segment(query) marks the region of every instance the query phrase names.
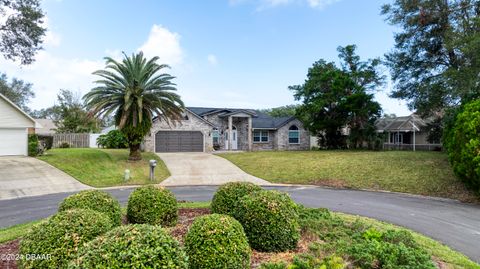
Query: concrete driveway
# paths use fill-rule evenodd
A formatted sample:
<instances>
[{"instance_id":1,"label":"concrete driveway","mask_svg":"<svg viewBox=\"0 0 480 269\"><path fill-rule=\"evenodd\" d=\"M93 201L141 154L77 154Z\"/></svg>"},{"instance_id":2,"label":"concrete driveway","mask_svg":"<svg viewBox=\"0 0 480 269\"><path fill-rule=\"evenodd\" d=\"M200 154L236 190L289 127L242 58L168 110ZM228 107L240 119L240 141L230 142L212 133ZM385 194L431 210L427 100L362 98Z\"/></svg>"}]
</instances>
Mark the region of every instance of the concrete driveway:
<instances>
[{"instance_id":1,"label":"concrete driveway","mask_svg":"<svg viewBox=\"0 0 480 269\"><path fill-rule=\"evenodd\" d=\"M159 157L163 160L172 175L160 184L166 186L191 185L218 185L235 181L245 181L254 183L260 185L270 185L269 182L246 173L242 170L227 160L209 153L158 153Z\"/></svg>"},{"instance_id":2,"label":"concrete driveway","mask_svg":"<svg viewBox=\"0 0 480 269\"><path fill-rule=\"evenodd\" d=\"M69 192L78 191L91 188L83 184L67 174L48 164L35 158L27 157L0 157L0 200L40 195L63 192Z\"/></svg>"}]
</instances>

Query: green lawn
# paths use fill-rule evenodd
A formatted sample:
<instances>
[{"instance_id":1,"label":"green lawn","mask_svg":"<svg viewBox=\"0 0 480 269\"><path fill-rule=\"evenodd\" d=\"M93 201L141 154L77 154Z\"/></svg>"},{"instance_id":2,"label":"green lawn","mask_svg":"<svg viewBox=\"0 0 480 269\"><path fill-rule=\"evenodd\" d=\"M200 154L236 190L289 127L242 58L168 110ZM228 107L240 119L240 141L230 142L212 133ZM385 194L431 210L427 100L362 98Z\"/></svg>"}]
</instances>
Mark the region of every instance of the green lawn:
<instances>
[{"instance_id":1,"label":"green lawn","mask_svg":"<svg viewBox=\"0 0 480 269\"><path fill-rule=\"evenodd\" d=\"M162 181L170 175L168 170L163 162L158 156L152 153L142 153L143 160L138 162L127 162L128 150L124 149L93 149L73 148L69 149L51 149L44 155L37 158L42 160L60 169L85 184L95 187L105 187L123 185L134 185L141 184L158 183ZM157 159L157 166L155 170L155 182L149 181L149 166L148 161L151 159ZM124 182L124 170L128 168L131 172L130 181Z\"/></svg>"},{"instance_id":2,"label":"green lawn","mask_svg":"<svg viewBox=\"0 0 480 269\"><path fill-rule=\"evenodd\" d=\"M392 191L449 198L458 199L464 201L478 201L478 196L467 190L463 184L454 175L448 162L446 154L438 152L383 151L379 152L369 151L276 151L272 152L255 152L228 154L218 154L234 163L245 171L255 176L277 183L305 184L324 185L335 187Z\"/></svg>"}]
</instances>

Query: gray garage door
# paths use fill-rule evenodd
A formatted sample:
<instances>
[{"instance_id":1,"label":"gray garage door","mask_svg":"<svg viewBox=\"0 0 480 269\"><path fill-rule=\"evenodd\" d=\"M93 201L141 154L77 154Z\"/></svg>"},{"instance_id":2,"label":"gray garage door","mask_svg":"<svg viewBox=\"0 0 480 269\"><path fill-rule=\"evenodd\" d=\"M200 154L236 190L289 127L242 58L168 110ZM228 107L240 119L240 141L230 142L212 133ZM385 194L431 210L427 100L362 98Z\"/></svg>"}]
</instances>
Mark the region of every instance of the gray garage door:
<instances>
[{"instance_id":1,"label":"gray garage door","mask_svg":"<svg viewBox=\"0 0 480 269\"><path fill-rule=\"evenodd\" d=\"M158 152L203 152L203 134L199 131L158 131L155 136L155 151Z\"/></svg>"}]
</instances>

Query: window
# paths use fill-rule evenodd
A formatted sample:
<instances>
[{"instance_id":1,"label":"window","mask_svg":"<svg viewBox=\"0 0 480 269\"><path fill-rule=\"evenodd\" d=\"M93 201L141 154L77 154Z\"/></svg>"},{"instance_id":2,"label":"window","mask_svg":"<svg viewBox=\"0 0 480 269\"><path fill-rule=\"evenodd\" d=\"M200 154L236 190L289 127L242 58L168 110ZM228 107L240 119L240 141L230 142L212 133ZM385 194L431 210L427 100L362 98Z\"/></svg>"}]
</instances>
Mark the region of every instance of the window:
<instances>
[{"instance_id":1,"label":"window","mask_svg":"<svg viewBox=\"0 0 480 269\"><path fill-rule=\"evenodd\" d=\"M218 130L216 129L214 129L212 133L213 142L214 144L218 144L219 143L219 139L220 135Z\"/></svg>"},{"instance_id":2,"label":"window","mask_svg":"<svg viewBox=\"0 0 480 269\"><path fill-rule=\"evenodd\" d=\"M293 125L289 128L288 138L289 144L299 144L299 130L297 126Z\"/></svg>"},{"instance_id":3,"label":"window","mask_svg":"<svg viewBox=\"0 0 480 269\"><path fill-rule=\"evenodd\" d=\"M253 133L253 142L259 143L264 142L268 142L269 140L269 135L267 130L255 130Z\"/></svg>"}]
</instances>

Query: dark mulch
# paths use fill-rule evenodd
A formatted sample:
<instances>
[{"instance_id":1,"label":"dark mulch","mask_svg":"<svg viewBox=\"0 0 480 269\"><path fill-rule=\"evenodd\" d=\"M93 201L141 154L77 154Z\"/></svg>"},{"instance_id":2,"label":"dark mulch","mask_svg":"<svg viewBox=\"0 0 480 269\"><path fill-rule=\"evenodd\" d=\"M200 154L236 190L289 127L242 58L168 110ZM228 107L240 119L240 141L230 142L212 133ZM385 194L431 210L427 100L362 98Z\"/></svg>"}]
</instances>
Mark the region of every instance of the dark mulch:
<instances>
[{"instance_id":1,"label":"dark mulch","mask_svg":"<svg viewBox=\"0 0 480 269\"><path fill-rule=\"evenodd\" d=\"M16 269L17 267L17 258L20 239L16 239L3 244L0 244L0 268L3 269Z\"/></svg>"},{"instance_id":2,"label":"dark mulch","mask_svg":"<svg viewBox=\"0 0 480 269\"><path fill-rule=\"evenodd\" d=\"M296 249L291 251L279 253L265 253L253 251L251 259L251 268L258 268L260 264L268 261L277 262L281 261L288 262L292 260L294 255L307 251L309 244L313 241L318 239L313 236L303 235ZM210 214L210 210L207 208L193 208L191 209L183 208L179 210L179 217L177 225L168 229L171 235L175 238L182 244L183 244L184 237L196 217L203 215ZM17 269L16 259L4 259L5 254L10 254L14 256L18 254L19 242L21 240L17 239L0 245L0 269Z\"/></svg>"}]
</instances>

